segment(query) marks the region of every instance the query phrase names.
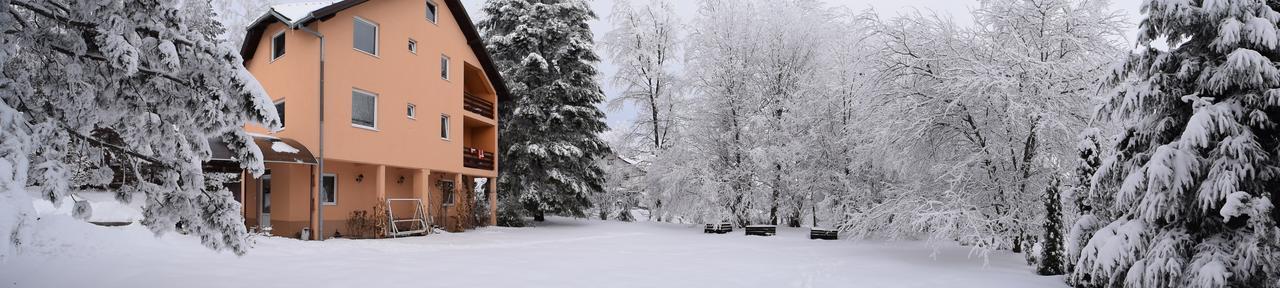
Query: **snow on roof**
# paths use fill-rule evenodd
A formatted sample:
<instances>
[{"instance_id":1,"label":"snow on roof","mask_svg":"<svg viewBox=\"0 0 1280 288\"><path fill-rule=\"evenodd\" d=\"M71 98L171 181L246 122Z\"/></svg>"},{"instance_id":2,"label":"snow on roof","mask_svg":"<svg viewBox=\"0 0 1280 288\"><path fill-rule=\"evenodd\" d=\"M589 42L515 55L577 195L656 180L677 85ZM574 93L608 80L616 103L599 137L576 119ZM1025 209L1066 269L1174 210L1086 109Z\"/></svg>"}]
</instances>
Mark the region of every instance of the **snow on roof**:
<instances>
[{"instance_id":1,"label":"snow on roof","mask_svg":"<svg viewBox=\"0 0 1280 288\"><path fill-rule=\"evenodd\" d=\"M273 142L271 147L273 151L283 153L288 153L293 154L301 151L282 141Z\"/></svg>"},{"instance_id":2,"label":"snow on roof","mask_svg":"<svg viewBox=\"0 0 1280 288\"><path fill-rule=\"evenodd\" d=\"M315 11L333 4L340 2L341 1L318 1L316 2L309 2L291 3L275 5L271 5L271 10L286 18L291 24L295 23Z\"/></svg>"}]
</instances>

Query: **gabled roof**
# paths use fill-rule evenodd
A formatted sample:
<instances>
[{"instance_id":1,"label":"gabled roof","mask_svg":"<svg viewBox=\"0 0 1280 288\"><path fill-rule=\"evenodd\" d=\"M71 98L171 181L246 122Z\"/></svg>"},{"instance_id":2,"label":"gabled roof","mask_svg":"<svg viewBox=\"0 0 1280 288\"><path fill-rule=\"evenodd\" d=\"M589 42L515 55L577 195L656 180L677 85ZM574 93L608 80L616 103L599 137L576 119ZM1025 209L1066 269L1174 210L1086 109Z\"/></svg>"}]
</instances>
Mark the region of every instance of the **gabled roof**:
<instances>
[{"instance_id":1,"label":"gabled roof","mask_svg":"<svg viewBox=\"0 0 1280 288\"><path fill-rule=\"evenodd\" d=\"M332 0L327 1L296 3L273 5L269 10L247 27L246 36L241 48L241 55L246 61L255 55L257 46L266 27L270 24L279 22L293 29L305 26L314 21L326 21L341 11L369 1L370 0ZM483 40L460 0L442 0L458 23L467 40L468 45L476 56L494 88L500 102L510 100L510 93L498 70L487 51Z\"/></svg>"}]
</instances>

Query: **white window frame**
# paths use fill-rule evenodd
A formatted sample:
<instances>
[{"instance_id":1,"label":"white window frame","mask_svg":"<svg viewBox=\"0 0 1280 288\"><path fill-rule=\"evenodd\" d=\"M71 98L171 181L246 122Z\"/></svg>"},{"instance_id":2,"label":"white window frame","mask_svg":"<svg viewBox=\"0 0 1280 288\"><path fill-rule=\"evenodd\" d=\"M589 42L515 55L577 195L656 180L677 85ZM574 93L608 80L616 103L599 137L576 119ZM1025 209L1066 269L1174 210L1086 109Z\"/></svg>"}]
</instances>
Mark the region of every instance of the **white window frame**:
<instances>
[{"instance_id":1,"label":"white window frame","mask_svg":"<svg viewBox=\"0 0 1280 288\"><path fill-rule=\"evenodd\" d=\"M287 52L287 50L284 51L278 56L275 55L276 44L275 39L278 37L285 37L285 32L284 28L273 35L270 40L271 44L270 45L271 50L269 51L270 55L270 62L273 62L280 58L284 57ZM284 40L287 42L287 36ZM286 47L287 49L287 44Z\"/></svg>"},{"instance_id":2,"label":"white window frame","mask_svg":"<svg viewBox=\"0 0 1280 288\"><path fill-rule=\"evenodd\" d=\"M450 70L451 62L451 58L445 54L441 54L441 73L442 79L446 80L450 80L451 76L451 68Z\"/></svg>"},{"instance_id":3,"label":"white window frame","mask_svg":"<svg viewBox=\"0 0 1280 288\"><path fill-rule=\"evenodd\" d=\"M408 103L407 106L407 118L416 120L416 113L417 115L416 105L412 103Z\"/></svg>"},{"instance_id":4,"label":"white window frame","mask_svg":"<svg viewBox=\"0 0 1280 288\"><path fill-rule=\"evenodd\" d=\"M409 47L408 46L409 50L412 54L418 54L418 42L414 39L409 37L408 41Z\"/></svg>"},{"instance_id":5,"label":"white window frame","mask_svg":"<svg viewBox=\"0 0 1280 288\"><path fill-rule=\"evenodd\" d=\"M273 106L284 105L285 105L286 111L287 109L286 99L282 98L275 101L273 102ZM284 120L283 117L280 119L281 125L280 129L275 132L283 131L286 127L287 128L285 118ZM281 114L280 111L277 111L277 115Z\"/></svg>"},{"instance_id":6,"label":"white window frame","mask_svg":"<svg viewBox=\"0 0 1280 288\"><path fill-rule=\"evenodd\" d=\"M373 117L373 125L372 127L359 124L352 122L351 124L353 127L376 131L378 131L378 110L379 95L375 93L365 90L357 88L352 88L353 93L359 93L371 96L374 100L373 106L374 110ZM352 114L352 120L354 120L354 110ZM354 108L354 103L350 106Z\"/></svg>"},{"instance_id":7,"label":"white window frame","mask_svg":"<svg viewBox=\"0 0 1280 288\"><path fill-rule=\"evenodd\" d=\"M334 206L338 205L339 187L339 179L336 174L332 173L323 173L321 183L321 193L323 193L323 179L326 177L331 177L333 180L333 194L332 201L328 202L324 201L322 194L320 200L322 205L327 206Z\"/></svg>"},{"instance_id":8,"label":"white window frame","mask_svg":"<svg viewBox=\"0 0 1280 288\"><path fill-rule=\"evenodd\" d=\"M450 115L441 113L441 127L442 131L441 139L447 141L451 140L452 133L451 128L452 128L451 117Z\"/></svg>"},{"instance_id":9,"label":"white window frame","mask_svg":"<svg viewBox=\"0 0 1280 288\"><path fill-rule=\"evenodd\" d=\"M433 24L438 24L439 10L439 5L435 1L431 0L425 0L426 5L425 10L426 14L425 16L428 21Z\"/></svg>"},{"instance_id":10,"label":"white window frame","mask_svg":"<svg viewBox=\"0 0 1280 288\"><path fill-rule=\"evenodd\" d=\"M354 16L352 21L357 21L366 23L372 25L374 28L374 52L371 53L367 51L362 50L356 47L354 33L356 33L353 28L353 49L376 57L380 54L380 25L377 23L358 16Z\"/></svg>"}]
</instances>

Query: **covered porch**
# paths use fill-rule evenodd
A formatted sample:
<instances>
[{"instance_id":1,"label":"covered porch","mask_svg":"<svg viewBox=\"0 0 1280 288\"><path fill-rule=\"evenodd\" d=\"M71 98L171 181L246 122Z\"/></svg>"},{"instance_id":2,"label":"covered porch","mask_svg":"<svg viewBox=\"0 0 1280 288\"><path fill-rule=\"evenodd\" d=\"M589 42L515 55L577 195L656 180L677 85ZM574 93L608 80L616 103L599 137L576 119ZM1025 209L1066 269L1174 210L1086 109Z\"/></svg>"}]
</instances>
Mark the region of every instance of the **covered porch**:
<instances>
[{"instance_id":1,"label":"covered porch","mask_svg":"<svg viewBox=\"0 0 1280 288\"><path fill-rule=\"evenodd\" d=\"M255 141L264 153L266 172L255 179L251 174L242 172L237 198L242 201L245 226L251 230L278 236L306 239L351 238L376 238L427 234L435 228L455 232L496 224L496 182L487 177L452 171L393 166L336 159L326 159L323 173L317 173L318 163L306 147L293 140L270 137L257 137ZM391 235L393 231L423 232Z\"/></svg>"}]
</instances>

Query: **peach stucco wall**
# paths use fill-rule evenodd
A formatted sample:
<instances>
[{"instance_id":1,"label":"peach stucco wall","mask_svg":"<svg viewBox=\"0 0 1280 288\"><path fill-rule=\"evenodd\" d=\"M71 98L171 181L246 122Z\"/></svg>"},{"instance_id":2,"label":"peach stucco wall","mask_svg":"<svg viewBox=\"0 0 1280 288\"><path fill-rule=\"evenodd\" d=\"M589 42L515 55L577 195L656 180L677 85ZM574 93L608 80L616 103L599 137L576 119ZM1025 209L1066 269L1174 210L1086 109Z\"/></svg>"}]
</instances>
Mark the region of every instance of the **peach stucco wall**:
<instances>
[{"instance_id":1,"label":"peach stucco wall","mask_svg":"<svg viewBox=\"0 0 1280 288\"><path fill-rule=\"evenodd\" d=\"M496 170L464 168L461 151L464 145L495 152L497 145L496 120L462 110L464 90L497 104L493 88L450 10L463 7L447 7L441 0L436 24L425 19L425 3L421 0L374 0L346 9L323 21L314 22L308 26L325 35L325 171L338 177L338 204L324 206L324 234L346 233L346 219L354 210L370 210L380 197L423 199L430 211L440 212L438 191L427 178L450 178L460 180L461 176L496 177ZM285 129L271 133L260 127L246 127L247 131L297 140L314 153L319 154L319 39L305 31L291 30L278 22L265 28L253 58L247 59L245 65L260 82L273 100L286 102ZM314 199L314 166L291 164L269 164L272 174L272 224L275 235L290 236L318 221L314 213L318 199ZM351 122L351 96L353 88L377 94L377 129L356 128ZM354 49L352 29L355 16L378 24L378 53L373 55ZM251 179L246 182L245 215L250 227L257 225L258 181ZM282 30L286 38L286 52L281 58L271 59L271 38ZM451 138L440 138L440 118L442 114L451 116ZM450 57L450 80L440 78L440 61L442 54ZM406 107L411 103L417 107L417 119L407 117ZM417 54L408 50L408 39L418 41ZM363 181L354 180L363 174Z\"/></svg>"},{"instance_id":2,"label":"peach stucco wall","mask_svg":"<svg viewBox=\"0 0 1280 288\"><path fill-rule=\"evenodd\" d=\"M478 59L467 44L461 29L441 1L438 25L427 21L424 16L424 0L382 0L369 2L346 9L326 21L310 24L326 36L326 69L325 158L329 159L382 164L399 167L444 170L480 176L496 176L496 171L462 168L461 150L467 131L487 131L464 128L464 122L494 126L496 121L462 110L465 81L485 85L474 85L471 93L496 103L492 87L481 73L465 73L464 64L478 70ZM283 24L275 23L266 28L254 57L246 62L246 66L257 77L273 100L284 100L286 104L286 128L274 135L295 139L314 151L318 145L317 129L318 109L318 39L304 31L284 29ZM353 88L378 94L376 130L354 127L351 122L351 95ZM379 24L379 51L375 56L352 48L352 27L356 16ZM286 55L272 61L270 57L270 38L279 31L286 31ZM451 116L451 139L440 139L440 121L441 114ZM451 79L441 79L439 70L441 54L451 57ZM416 120L406 116L406 109L410 102L418 107ZM418 53L412 53L406 48L409 38L418 40ZM249 127L252 132L267 132L258 127ZM486 147L496 147L496 136L491 141Z\"/></svg>"}]
</instances>

